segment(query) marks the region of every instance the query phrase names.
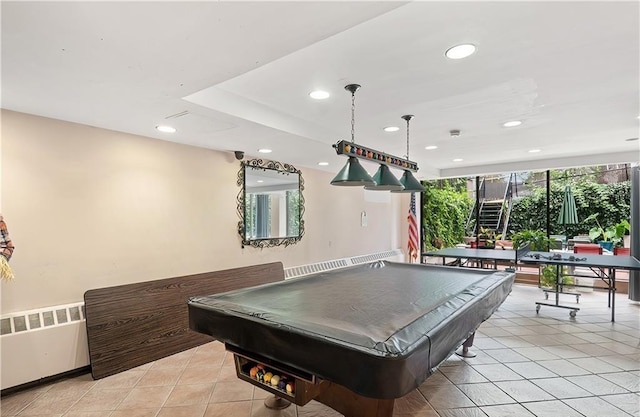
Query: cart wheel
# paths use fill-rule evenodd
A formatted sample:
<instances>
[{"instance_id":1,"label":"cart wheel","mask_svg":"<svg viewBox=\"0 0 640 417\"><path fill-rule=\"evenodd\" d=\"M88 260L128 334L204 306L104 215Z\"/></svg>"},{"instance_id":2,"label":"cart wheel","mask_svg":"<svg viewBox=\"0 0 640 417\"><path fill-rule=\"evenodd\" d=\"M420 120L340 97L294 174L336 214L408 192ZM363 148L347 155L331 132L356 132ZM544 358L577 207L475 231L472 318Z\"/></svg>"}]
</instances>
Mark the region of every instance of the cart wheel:
<instances>
[{"instance_id":1,"label":"cart wheel","mask_svg":"<svg viewBox=\"0 0 640 417\"><path fill-rule=\"evenodd\" d=\"M575 310L571 310L569 314L570 314L570 317L576 317L576 312Z\"/></svg>"},{"instance_id":2,"label":"cart wheel","mask_svg":"<svg viewBox=\"0 0 640 417\"><path fill-rule=\"evenodd\" d=\"M536 305L536 312L537 314L540 310L541 306L540 305Z\"/></svg>"},{"instance_id":3,"label":"cart wheel","mask_svg":"<svg viewBox=\"0 0 640 417\"><path fill-rule=\"evenodd\" d=\"M545 292L545 299L548 300L549 296L548 292Z\"/></svg>"}]
</instances>

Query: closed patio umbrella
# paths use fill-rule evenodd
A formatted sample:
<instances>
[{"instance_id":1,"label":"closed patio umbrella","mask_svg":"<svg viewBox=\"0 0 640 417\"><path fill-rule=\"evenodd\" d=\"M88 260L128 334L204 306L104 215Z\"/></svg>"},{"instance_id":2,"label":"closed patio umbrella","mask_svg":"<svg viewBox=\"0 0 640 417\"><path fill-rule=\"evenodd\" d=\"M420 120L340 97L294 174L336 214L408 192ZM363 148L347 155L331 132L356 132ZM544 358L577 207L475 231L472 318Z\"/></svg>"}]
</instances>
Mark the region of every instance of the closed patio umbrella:
<instances>
[{"instance_id":1,"label":"closed patio umbrella","mask_svg":"<svg viewBox=\"0 0 640 417\"><path fill-rule=\"evenodd\" d=\"M563 200L560 212L558 218L558 224L561 225L575 224L579 223L578 219L577 210L576 206L575 199L572 193L571 186L567 185L565 189Z\"/></svg>"}]
</instances>

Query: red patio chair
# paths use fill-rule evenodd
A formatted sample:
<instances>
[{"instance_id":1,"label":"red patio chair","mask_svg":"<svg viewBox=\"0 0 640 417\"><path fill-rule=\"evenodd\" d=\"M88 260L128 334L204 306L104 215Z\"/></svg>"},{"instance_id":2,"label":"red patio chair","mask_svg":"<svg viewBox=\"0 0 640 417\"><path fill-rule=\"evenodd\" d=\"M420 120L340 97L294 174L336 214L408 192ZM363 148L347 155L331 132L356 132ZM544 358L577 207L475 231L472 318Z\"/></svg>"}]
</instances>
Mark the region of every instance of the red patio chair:
<instances>
[{"instance_id":1,"label":"red patio chair","mask_svg":"<svg viewBox=\"0 0 640 417\"><path fill-rule=\"evenodd\" d=\"M630 256L630 248L618 247L614 247L613 255L627 256Z\"/></svg>"},{"instance_id":2,"label":"red patio chair","mask_svg":"<svg viewBox=\"0 0 640 417\"><path fill-rule=\"evenodd\" d=\"M574 253L595 254L602 254L602 248L600 245L596 244L575 244L574 247Z\"/></svg>"}]
</instances>

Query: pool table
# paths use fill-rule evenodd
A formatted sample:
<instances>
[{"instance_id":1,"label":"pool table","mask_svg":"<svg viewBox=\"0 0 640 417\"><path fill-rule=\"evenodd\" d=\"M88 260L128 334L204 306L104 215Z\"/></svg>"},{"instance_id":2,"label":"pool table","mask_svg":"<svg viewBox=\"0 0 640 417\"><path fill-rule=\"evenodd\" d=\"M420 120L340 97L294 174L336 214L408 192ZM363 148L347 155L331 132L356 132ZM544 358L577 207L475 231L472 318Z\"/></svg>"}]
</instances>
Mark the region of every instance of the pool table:
<instances>
[{"instance_id":1,"label":"pool table","mask_svg":"<svg viewBox=\"0 0 640 417\"><path fill-rule=\"evenodd\" d=\"M461 345L470 346L475 331L503 302L510 292L515 276L514 272L478 270L451 267L378 261L372 263L323 272L299 278L212 295L193 297L188 302L190 328L225 343L226 348L235 354L237 376L299 405L315 399L350 417L392 417L394 400L408 394L427 378ZM273 375L278 375L279 384L274 384Z\"/></svg>"}]
</instances>

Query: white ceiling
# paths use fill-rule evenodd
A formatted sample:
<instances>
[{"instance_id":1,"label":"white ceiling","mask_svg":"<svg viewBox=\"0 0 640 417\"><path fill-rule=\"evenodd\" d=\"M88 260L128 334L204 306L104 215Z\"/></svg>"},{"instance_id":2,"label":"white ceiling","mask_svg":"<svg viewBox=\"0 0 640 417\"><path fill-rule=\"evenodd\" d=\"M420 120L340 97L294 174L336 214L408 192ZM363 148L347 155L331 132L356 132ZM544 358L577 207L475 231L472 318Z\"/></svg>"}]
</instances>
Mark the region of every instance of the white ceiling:
<instances>
[{"instance_id":1,"label":"white ceiling","mask_svg":"<svg viewBox=\"0 0 640 417\"><path fill-rule=\"evenodd\" d=\"M640 53L640 2L195 2L2 2L2 108L224 151L243 150L247 157L258 156L257 148L273 148L269 158L302 167L338 172L346 160L330 147L340 139L351 139L351 96L343 87L351 82L363 85L356 95L355 143L399 156L406 155L406 124L401 115L415 114L410 127L410 159L419 163L418 179L639 160L639 141L625 141L638 136ZM448 47L465 42L477 45L477 53L464 60L448 60L443 54ZM325 101L310 100L308 93L318 87L332 93ZM157 124L171 124L179 130L172 135L155 131ZM524 123L517 128L503 128L502 122L517 119ZM399 132L384 133L383 126L399 125ZM451 129L462 130L458 139L449 136ZM439 146L435 151L423 149L432 144ZM330 162L326 168L316 165L320 161Z\"/></svg>"}]
</instances>

